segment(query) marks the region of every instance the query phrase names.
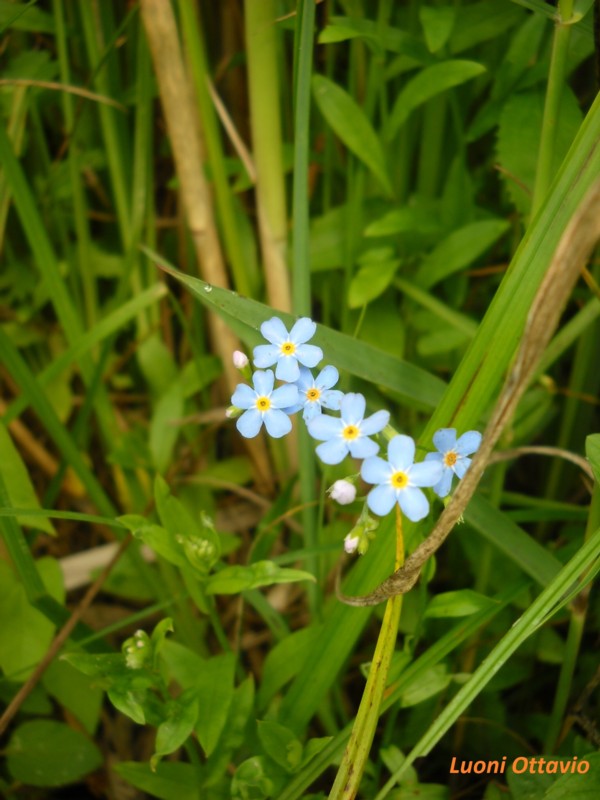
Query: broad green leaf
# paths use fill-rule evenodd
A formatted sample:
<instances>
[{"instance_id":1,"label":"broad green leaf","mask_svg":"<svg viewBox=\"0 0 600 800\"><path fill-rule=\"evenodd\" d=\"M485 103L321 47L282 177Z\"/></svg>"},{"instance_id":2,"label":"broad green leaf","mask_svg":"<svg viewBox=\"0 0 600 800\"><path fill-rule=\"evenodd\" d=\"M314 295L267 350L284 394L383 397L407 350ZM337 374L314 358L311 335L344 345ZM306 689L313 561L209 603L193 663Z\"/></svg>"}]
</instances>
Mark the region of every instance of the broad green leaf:
<instances>
[{"instance_id":1,"label":"broad green leaf","mask_svg":"<svg viewBox=\"0 0 600 800\"><path fill-rule=\"evenodd\" d=\"M393 193L382 147L378 137L366 115L349 94L335 83L321 75L314 75L312 80L315 99L323 115L336 134L352 153L364 163L378 179L388 195Z\"/></svg>"},{"instance_id":2,"label":"broad green leaf","mask_svg":"<svg viewBox=\"0 0 600 800\"><path fill-rule=\"evenodd\" d=\"M457 86L482 74L487 69L481 64L473 61L453 60L447 60L427 67L409 80L398 96L394 104L387 127L387 138L392 139L408 118L413 110L437 95L453 87Z\"/></svg>"},{"instance_id":3,"label":"broad green leaf","mask_svg":"<svg viewBox=\"0 0 600 800\"><path fill-rule=\"evenodd\" d=\"M231 789L231 797L235 800L261 800L272 796L274 789L274 785L268 773L264 758L255 756L243 761L237 768L232 780Z\"/></svg>"},{"instance_id":4,"label":"broad green leaf","mask_svg":"<svg viewBox=\"0 0 600 800\"><path fill-rule=\"evenodd\" d=\"M23 723L14 731L4 752L7 767L13 778L29 786L54 787L66 785L77 781L96 769L102 764L102 755L95 745L84 734L74 730L64 723L47 720L37 720Z\"/></svg>"},{"instance_id":5,"label":"broad green leaf","mask_svg":"<svg viewBox=\"0 0 600 800\"><path fill-rule=\"evenodd\" d=\"M313 624L308 627L297 630L277 643L267 654L264 664L263 674L258 696L258 706L262 709L266 707L274 695L289 681L302 670L305 662L314 646L319 632L319 627Z\"/></svg>"},{"instance_id":6,"label":"broad green leaf","mask_svg":"<svg viewBox=\"0 0 600 800\"><path fill-rule=\"evenodd\" d=\"M159 725L156 736L155 751L150 761L151 768L154 772L162 757L175 751L186 741L193 731L198 715L198 697L195 689L190 689L185 691L177 698L168 702L167 707L167 718Z\"/></svg>"},{"instance_id":7,"label":"broad green leaf","mask_svg":"<svg viewBox=\"0 0 600 800\"><path fill-rule=\"evenodd\" d=\"M20 682L28 678L36 665L46 652L54 634L55 626L39 611L29 604L23 585L16 576L13 570L5 560L0 559L0 637L0 666L7 677ZM58 562L48 557L36 561L37 570L48 593L59 602L64 602L64 595L62 573Z\"/></svg>"},{"instance_id":8,"label":"broad green leaf","mask_svg":"<svg viewBox=\"0 0 600 800\"><path fill-rule=\"evenodd\" d=\"M216 747L211 755L207 765L207 776L204 783L207 787L219 782L225 773L232 756L244 742L248 721L253 710L254 692L254 683L251 674L240 686L235 689L223 730Z\"/></svg>"},{"instance_id":9,"label":"broad green leaf","mask_svg":"<svg viewBox=\"0 0 600 800\"><path fill-rule=\"evenodd\" d=\"M600 753L593 752L584 756L580 756L577 763L571 760L577 771L573 773L569 772L559 777L546 790L543 800L563 800L563 798L574 798L578 800L596 800L600 795ZM585 761L588 768L586 772L579 772ZM552 755L546 758L551 759Z\"/></svg>"},{"instance_id":10,"label":"broad green leaf","mask_svg":"<svg viewBox=\"0 0 600 800\"><path fill-rule=\"evenodd\" d=\"M421 287L430 288L438 282L467 267L484 253L508 230L509 225L508 221L495 219L491 219L469 224L453 232L435 247L433 251L425 257L418 271L416 279Z\"/></svg>"},{"instance_id":11,"label":"broad green leaf","mask_svg":"<svg viewBox=\"0 0 600 800\"><path fill-rule=\"evenodd\" d=\"M107 691L108 698L117 710L138 724L143 725L146 723L145 699L145 693L134 691L129 685L129 681L125 680L122 684L118 683L110 687Z\"/></svg>"},{"instance_id":12,"label":"broad green leaf","mask_svg":"<svg viewBox=\"0 0 600 800\"><path fill-rule=\"evenodd\" d=\"M399 259L390 261L378 261L362 266L353 277L350 284L348 294L348 307L354 309L367 304L381 295L389 287L400 263Z\"/></svg>"},{"instance_id":13,"label":"broad green leaf","mask_svg":"<svg viewBox=\"0 0 600 800\"><path fill-rule=\"evenodd\" d=\"M401 397L416 401L427 407L435 407L443 393L444 383L439 379L419 368L363 342L320 325L312 342L322 347L328 363L334 363L340 371L345 370L359 377L397 392ZM267 306L256 301L240 297L235 293L213 286L176 270L155 254L147 250L145 252L182 283L202 302L225 319L248 345L252 347L264 341L258 332L261 323L273 317L273 311ZM294 317L280 311L278 315L288 327L293 325Z\"/></svg>"},{"instance_id":14,"label":"broad green leaf","mask_svg":"<svg viewBox=\"0 0 600 800\"><path fill-rule=\"evenodd\" d=\"M441 49L447 42L452 32L455 23L456 11L453 7L440 6L436 7L432 6L423 5L419 7L419 16L429 51L435 53Z\"/></svg>"},{"instance_id":15,"label":"broad green leaf","mask_svg":"<svg viewBox=\"0 0 600 800\"><path fill-rule=\"evenodd\" d=\"M405 31L371 20L352 17L333 16L329 18L329 23L319 35L318 40L320 44L328 42L337 42L355 38L363 38L377 48L408 56L417 63L426 64L431 62L431 55L418 37Z\"/></svg>"},{"instance_id":16,"label":"broad green leaf","mask_svg":"<svg viewBox=\"0 0 600 800\"><path fill-rule=\"evenodd\" d=\"M153 773L148 763L128 762L122 762L114 765L115 771L123 778L135 787L160 800L201 800L201 771L195 766L189 763L171 762L160 762Z\"/></svg>"},{"instance_id":17,"label":"broad green leaf","mask_svg":"<svg viewBox=\"0 0 600 800\"><path fill-rule=\"evenodd\" d=\"M597 482L600 483L600 434L594 434L586 437L586 454L591 466Z\"/></svg>"},{"instance_id":18,"label":"broad green leaf","mask_svg":"<svg viewBox=\"0 0 600 800\"><path fill-rule=\"evenodd\" d=\"M497 159L502 168L501 175L514 205L524 215L529 214L536 172L545 98L545 93L540 89L509 96L500 116L497 140ZM565 86L562 90L560 112L556 125L553 170L557 171L573 140L581 123L582 116L577 99L569 87Z\"/></svg>"},{"instance_id":19,"label":"broad green leaf","mask_svg":"<svg viewBox=\"0 0 600 800\"><path fill-rule=\"evenodd\" d=\"M415 683L402 694L400 702L402 707L409 707L418 705L444 690L450 684L452 677L447 671L445 666L441 664L434 667L422 674L419 681Z\"/></svg>"},{"instance_id":20,"label":"broad green leaf","mask_svg":"<svg viewBox=\"0 0 600 800\"><path fill-rule=\"evenodd\" d=\"M42 677L42 682L48 693L56 699L62 706L70 711L81 722L88 734L93 735L99 720L103 697L103 693L100 689L93 685L93 681L76 669L65 660L59 659L53 661Z\"/></svg>"},{"instance_id":21,"label":"broad green leaf","mask_svg":"<svg viewBox=\"0 0 600 800\"><path fill-rule=\"evenodd\" d=\"M187 562L182 549L172 533L164 527L151 523L143 517L136 515L125 515L118 518L131 532L137 538L170 563L180 567L184 566Z\"/></svg>"},{"instance_id":22,"label":"broad green leaf","mask_svg":"<svg viewBox=\"0 0 600 800\"><path fill-rule=\"evenodd\" d=\"M37 7L33 7L33 2L20 3L12 2L9 0L1 0L0 5L0 32L9 29L39 33L53 34L55 30L53 16L47 12Z\"/></svg>"},{"instance_id":23,"label":"broad green leaf","mask_svg":"<svg viewBox=\"0 0 600 800\"><path fill-rule=\"evenodd\" d=\"M315 581L314 575L304 571L279 567L272 561L259 561L247 566L236 566L226 567L208 578L206 585L206 594L232 594L269 585L302 581Z\"/></svg>"},{"instance_id":24,"label":"broad green leaf","mask_svg":"<svg viewBox=\"0 0 600 800\"><path fill-rule=\"evenodd\" d=\"M442 230L437 214L433 213L431 209L417 206L403 206L388 211L381 217L369 224L365 230L365 237L378 237L408 233L436 234Z\"/></svg>"},{"instance_id":25,"label":"broad green leaf","mask_svg":"<svg viewBox=\"0 0 600 800\"><path fill-rule=\"evenodd\" d=\"M525 13L513 4L508 3L503 0L481 0L481 2L461 6L457 8L456 20L450 43L450 50L452 54L456 54L490 39L496 39L502 33L512 27L525 18Z\"/></svg>"},{"instance_id":26,"label":"broad green leaf","mask_svg":"<svg viewBox=\"0 0 600 800\"><path fill-rule=\"evenodd\" d=\"M162 473L166 471L172 460L174 448L181 429L177 424L184 415L184 400L183 391L180 381L176 379L154 404L149 433L149 444L155 466L158 472Z\"/></svg>"},{"instance_id":27,"label":"broad green leaf","mask_svg":"<svg viewBox=\"0 0 600 800\"><path fill-rule=\"evenodd\" d=\"M11 504L15 508L39 508L39 502L31 481L28 471L4 424L0 423L0 470ZM17 520L20 525L40 530L51 535L55 535L55 529L48 518L40 517L18 516Z\"/></svg>"},{"instance_id":28,"label":"broad green leaf","mask_svg":"<svg viewBox=\"0 0 600 800\"><path fill-rule=\"evenodd\" d=\"M303 748L301 743L290 729L274 721L257 720L258 735L265 753L288 772L294 772L301 764L303 753Z\"/></svg>"},{"instance_id":29,"label":"broad green leaf","mask_svg":"<svg viewBox=\"0 0 600 800\"><path fill-rule=\"evenodd\" d=\"M202 661L201 667L197 675L194 690L198 703L198 713L195 729L200 743L207 757L213 752L224 730L234 696L234 681L235 659L233 653L225 653Z\"/></svg>"},{"instance_id":30,"label":"broad green leaf","mask_svg":"<svg viewBox=\"0 0 600 800\"><path fill-rule=\"evenodd\" d=\"M461 617L476 613L488 607L494 601L484 595L469 589L463 589L439 594L433 597L428 604L425 611L425 617L436 618Z\"/></svg>"}]
</instances>

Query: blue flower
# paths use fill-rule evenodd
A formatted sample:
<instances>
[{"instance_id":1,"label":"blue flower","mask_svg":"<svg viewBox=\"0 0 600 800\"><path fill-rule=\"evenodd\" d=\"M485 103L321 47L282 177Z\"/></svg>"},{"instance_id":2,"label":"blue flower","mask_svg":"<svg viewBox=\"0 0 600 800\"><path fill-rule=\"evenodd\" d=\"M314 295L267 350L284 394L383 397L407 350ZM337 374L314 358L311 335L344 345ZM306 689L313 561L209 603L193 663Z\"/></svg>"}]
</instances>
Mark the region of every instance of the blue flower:
<instances>
[{"instance_id":1,"label":"blue flower","mask_svg":"<svg viewBox=\"0 0 600 800\"><path fill-rule=\"evenodd\" d=\"M364 420L366 402L363 394L349 393L344 395L341 401L341 417L337 418L321 414L308 421L307 426L310 434L313 438L324 441L315 450L323 462L331 465L340 463L349 452L352 457L363 459L375 455L380 447L368 437L381 431L388 424L390 415L387 411L379 411Z\"/></svg>"},{"instance_id":2,"label":"blue flower","mask_svg":"<svg viewBox=\"0 0 600 800\"><path fill-rule=\"evenodd\" d=\"M304 407L303 417L306 422L321 413L321 407L338 411L343 397L343 392L331 389L339 379L338 370L332 366L326 366L315 379L308 368L300 367L300 377L296 384L299 394L299 403L289 409L285 409L286 413L295 413Z\"/></svg>"},{"instance_id":3,"label":"blue flower","mask_svg":"<svg viewBox=\"0 0 600 800\"><path fill-rule=\"evenodd\" d=\"M271 437L280 438L289 432L292 426L289 418L282 409L294 405L298 399L298 391L295 385L287 384L274 390L274 375L272 370L266 371L256 371L253 375L254 390L249 385L241 384L236 387L232 397L232 404L238 408L246 410L236 422L236 426L241 434L246 438L253 438L258 434L263 423Z\"/></svg>"},{"instance_id":4,"label":"blue flower","mask_svg":"<svg viewBox=\"0 0 600 800\"><path fill-rule=\"evenodd\" d=\"M439 482L433 487L434 491L439 497L444 498L449 494L454 473L459 479L463 478L471 462L468 456L474 454L480 447L482 436L478 431L467 431L457 441L456 436L456 429L440 429L433 435L433 441L439 452L426 454L425 461L440 462L443 468L442 476Z\"/></svg>"},{"instance_id":5,"label":"blue flower","mask_svg":"<svg viewBox=\"0 0 600 800\"><path fill-rule=\"evenodd\" d=\"M367 502L370 509L379 516L384 516L390 512L396 502L407 517L415 523L423 518L429 513L429 503L425 495L418 487L431 487L438 483L442 475L442 465L437 461L425 462L414 464L415 444L411 437L397 434L390 442L388 448L388 462L378 457L369 458L362 463L361 476L366 482L377 485L368 493Z\"/></svg>"},{"instance_id":6,"label":"blue flower","mask_svg":"<svg viewBox=\"0 0 600 800\"><path fill-rule=\"evenodd\" d=\"M278 379L288 382L296 382L300 376L299 364L311 368L316 366L323 358L323 353L320 347L305 344L314 334L316 330L316 324L308 318L299 318L289 333L280 318L274 317L260 325L263 336L271 343L267 345L260 345L254 348L254 365L260 368L269 367L277 363L275 375Z\"/></svg>"}]
</instances>

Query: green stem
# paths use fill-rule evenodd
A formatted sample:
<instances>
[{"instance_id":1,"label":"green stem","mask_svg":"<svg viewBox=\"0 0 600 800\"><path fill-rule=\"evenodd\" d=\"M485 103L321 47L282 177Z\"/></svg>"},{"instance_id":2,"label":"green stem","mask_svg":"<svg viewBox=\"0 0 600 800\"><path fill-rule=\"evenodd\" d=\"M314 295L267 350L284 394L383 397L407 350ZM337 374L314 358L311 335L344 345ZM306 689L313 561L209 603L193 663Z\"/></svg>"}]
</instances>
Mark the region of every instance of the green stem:
<instances>
[{"instance_id":1,"label":"green stem","mask_svg":"<svg viewBox=\"0 0 600 800\"><path fill-rule=\"evenodd\" d=\"M309 211L308 174L310 147L309 134L313 37L315 12L315 0L299 0L297 11L297 24L295 36L294 71L294 160L293 197L293 246L292 309L297 316L311 316L311 282L309 264ZM300 472L300 491L301 501L305 508L301 514L306 546L310 551L318 546L316 516L314 510L316 471L313 443L304 427L300 427L298 439ZM309 587L309 599L313 612L317 609L319 594L318 582ZM312 555L307 562L307 568L317 576L319 571L319 562L316 555Z\"/></svg>"},{"instance_id":2,"label":"green stem","mask_svg":"<svg viewBox=\"0 0 600 800\"><path fill-rule=\"evenodd\" d=\"M544 753L552 753L556 747L568 701L571 693L571 687L585 625L587 610L587 602L588 590L586 590L573 601L564 658L561 668L544 748ZM595 483L584 539L586 543L600 525L600 487Z\"/></svg>"},{"instance_id":3,"label":"green stem","mask_svg":"<svg viewBox=\"0 0 600 800\"><path fill-rule=\"evenodd\" d=\"M567 57L571 31L571 25L567 23L571 16L573 0L563 0L559 5L560 20L556 24L554 35L543 117L540 143L532 205L532 218L546 198L554 175L554 166L555 148L561 101L566 75Z\"/></svg>"},{"instance_id":4,"label":"green stem","mask_svg":"<svg viewBox=\"0 0 600 800\"><path fill-rule=\"evenodd\" d=\"M354 798L358 790L370 751L379 718L383 694L387 684L389 669L397 638L403 595L397 595L388 601L365 688L349 741L328 800L338 800ZM398 506L396 512L396 570L404 564L404 547L401 512Z\"/></svg>"}]
</instances>

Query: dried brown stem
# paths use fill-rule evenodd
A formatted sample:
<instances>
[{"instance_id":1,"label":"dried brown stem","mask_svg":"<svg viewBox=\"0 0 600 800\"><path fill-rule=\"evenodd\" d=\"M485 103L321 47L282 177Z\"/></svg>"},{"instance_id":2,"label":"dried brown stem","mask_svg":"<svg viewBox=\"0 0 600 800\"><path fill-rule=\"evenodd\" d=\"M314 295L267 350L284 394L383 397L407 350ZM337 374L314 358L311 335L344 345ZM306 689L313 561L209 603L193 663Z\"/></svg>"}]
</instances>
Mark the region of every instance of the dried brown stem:
<instances>
[{"instance_id":1,"label":"dried brown stem","mask_svg":"<svg viewBox=\"0 0 600 800\"><path fill-rule=\"evenodd\" d=\"M462 515L478 484L491 457L493 449L504 429L511 419L522 396L534 375L535 369L559 322L561 314L582 269L600 237L600 180L591 188L565 230L546 274L534 298L515 360L483 436L481 447L475 456L469 469L430 535L407 559L404 567L396 571L368 595L360 597L339 596L345 603L357 606L369 606L378 604L397 594L406 593L416 584L425 561L438 550Z\"/></svg>"}]
</instances>

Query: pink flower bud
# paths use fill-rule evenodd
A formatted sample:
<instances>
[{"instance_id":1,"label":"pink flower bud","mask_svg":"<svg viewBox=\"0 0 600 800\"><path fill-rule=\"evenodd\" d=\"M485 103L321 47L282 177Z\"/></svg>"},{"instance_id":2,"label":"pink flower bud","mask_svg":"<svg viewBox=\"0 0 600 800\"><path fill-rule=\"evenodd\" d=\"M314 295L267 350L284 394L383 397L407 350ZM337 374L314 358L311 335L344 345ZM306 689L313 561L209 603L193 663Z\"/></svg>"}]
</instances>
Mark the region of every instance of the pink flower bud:
<instances>
[{"instance_id":1,"label":"pink flower bud","mask_svg":"<svg viewBox=\"0 0 600 800\"><path fill-rule=\"evenodd\" d=\"M329 493L332 499L336 500L339 504L344 505L352 503L356 497L357 490L355 485L344 479L334 481L334 484L330 488Z\"/></svg>"},{"instance_id":2,"label":"pink flower bud","mask_svg":"<svg viewBox=\"0 0 600 800\"><path fill-rule=\"evenodd\" d=\"M356 551L360 542L360 536L354 536L350 533L345 537L344 542L344 549L347 554L352 554Z\"/></svg>"},{"instance_id":3,"label":"pink flower bud","mask_svg":"<svg viewBox=\"0 0 600 800\"><path fill-rule=\"evenodd\" d=\"M240 370L245 368L249 364L249 360L247 356L243 352L236 350L233 354L232 359L233 363L236 368Z\"/></svg>"}]
</instances>

